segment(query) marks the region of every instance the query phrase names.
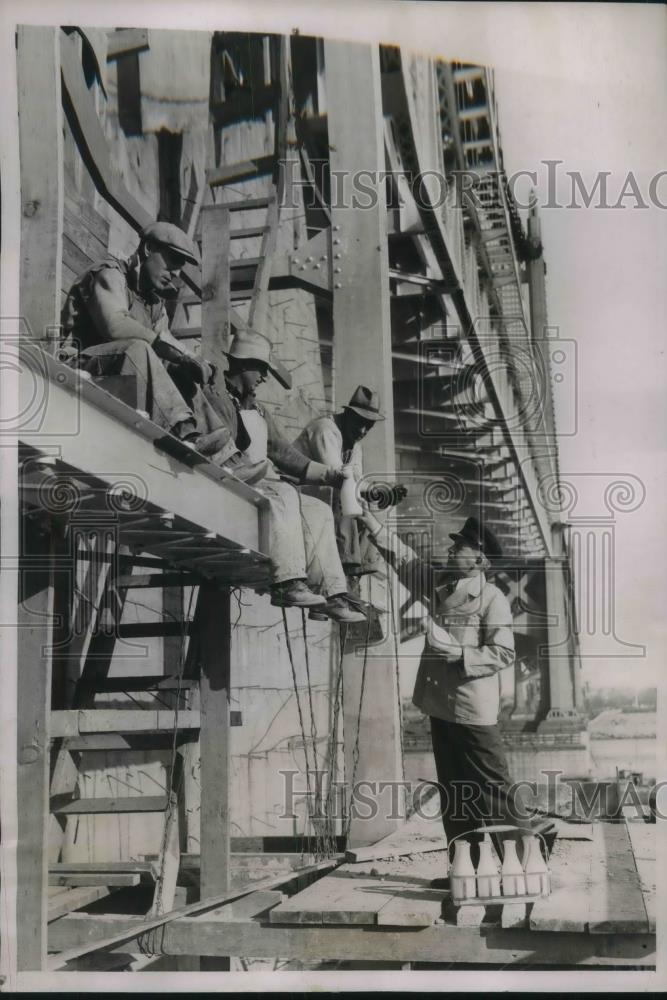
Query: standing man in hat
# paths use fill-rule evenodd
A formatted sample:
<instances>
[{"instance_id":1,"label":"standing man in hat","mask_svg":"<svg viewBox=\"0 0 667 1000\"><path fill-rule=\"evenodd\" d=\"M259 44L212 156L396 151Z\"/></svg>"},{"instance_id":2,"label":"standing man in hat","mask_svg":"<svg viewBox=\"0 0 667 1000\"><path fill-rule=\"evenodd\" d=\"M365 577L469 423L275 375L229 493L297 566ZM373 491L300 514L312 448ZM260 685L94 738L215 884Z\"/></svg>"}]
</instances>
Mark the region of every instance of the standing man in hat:
<instances>
[{"instance_id":1,"label":"standing man in hat","mask_svg":"<svg viewBox=\"0 0 667 1000\"><path fill-rule=\"evenodd\" d=\"M361 442L377 423L385 419L379 409L377 392L367 386L358 385L349 402L339 413L319 417L310 422L294 441L294 446L314 461L340 470L345 466L351 467L355 481L359 482L363 475ZM382 567L382 561L363 522L342 514L339 494L335 493L334 514L338 547L344 569L347 575L353 577L363 573L376 572ZM400 486L393 489L391 498L395 505L407 494L405 488Z\"/></svg>"},{"instance_id":2,"label":"standing man in hat","mask_svg":"<svg viewBox=\"0 0 667 1000\"><path fill-rule=\"evenodd\" d=\"M186 264L200 265L198 247L177 225L158 221L143 229L138 248L128 260L110 256L88 269L71 288L63 310L62 322L68 342L79 351L71 362L95 377L134 376L136 383L136 407L147 412L152 421L217 461L224 461L236 448L201 390L212 379L213 367L187 350L170 333L165 300L177 296L179 274Z\"/></svg>"},{"instance_id":3,"label":"standing man in hat","mask_svg":"<svg viewBox=\"0 0 667 1000\"><path fill-rule=\"evenodd\" d=\"M524 807L513 789L498 724L500 705L500 671L513 665L515 657L511 610L505 595L486 578L486 571L503 552L495 536L474 517L468 518L460 531L453 533L444 572L418 565L416 554L400 540L387 537L387 529L366 513L367 523L399 570L407 574L410 567L429 571L417 573L430 612L423 623L426 639L413 694L413 703L430 717L431 735L442 808L443 825L448 840L482 826L497 823L511 824L531 833L534 829Z\"/></svg>"},{"instance_id":4,"label":"standing man in hat","mask_svg":"<svg viewBox=\"0 0 667 1000\"><path fill-rule=\"evenodd\" d=\"M294 606L313 609L338 623L346 624L364 621L366 616L348 601L346 579L336 546L332 512L326 504L312 497L300 494L291 484L280 479L281 472L305 484L340 485L342 477L338 469L310 459L288 441L268 411L257 402L255 392L269 374L287 389L289 384L271 360L271 344L265 337L254 331L247 331L242 335L236 335L227 354L229 365L223 381L219 378L206 391L206 397L230 431L241 459L257 471L252 484L270 500L269 551L273 573L272 604L283 607ZM238 456L233 456L228 466L233 473L237 471Z\"/></svg>"}]
</instances>

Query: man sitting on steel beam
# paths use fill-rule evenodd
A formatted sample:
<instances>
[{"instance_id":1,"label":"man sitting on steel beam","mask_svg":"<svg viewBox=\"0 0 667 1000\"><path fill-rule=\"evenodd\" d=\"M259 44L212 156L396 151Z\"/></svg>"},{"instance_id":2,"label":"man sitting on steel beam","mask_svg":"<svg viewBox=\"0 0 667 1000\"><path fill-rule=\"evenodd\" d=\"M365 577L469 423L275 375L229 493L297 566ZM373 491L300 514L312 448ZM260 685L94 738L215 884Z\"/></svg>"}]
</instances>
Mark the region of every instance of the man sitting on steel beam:
<instances>
[{"instance_id":1,"label":"man sitting on steel beam","mask_svg":"<svg viewBox=\"0 0 667 1000\"><path fill-rule=\"evenodd\" d=\"M205 390L206 397L230 431L239 452L225 466L236 475L246 464L253 470L252 483L270 501L269 550L273 574L272 605L311 608L333 620L344 624L365 621L365 616L346 593L347 583L336 545L333 517L330 507L318 499L302 494L289 483L280 479L281 472L305 484L340 485L342 476L339 470L311 460L289 443L270 414L256 401L255 392L269 374L288 388L279 370L271 362L271 345L265 337L252 330L235 336L227 353L229 368L223 380L219 378Z\"/></svg>"},{"instance_id":2,"label":"man sitting on steel beam","mask_svg":"<svg viewBox=\"0 0 667 1000\"><path fill-rule=\"evenodd\" d=\"M359 385L348 402L339 413L314 418L301 432L292 444L311 459L337 469L350 468L355 482L360 482L363 475L361 443L377 422L385 419L379 409L377 392L367 386ZM357 577L366 573L376 573L383 570L384 562L362 520L342 513L339 490L334 495L334 513L338 546L343 566L348 577ZM408 492L405 486L394 486L390 490L380 489L379 503L384 508L398 504ZM368 499L374 492L372 486L361 493L362 499Z\"/></svg>"},{"instance_id":3,"label":"man sitting on steel beam","mask_svg":"<svg viewBox=\"0 0 667 1000\"><path fill-rule=\"evenodd\" d=\"M202 387L209 383L214 373L213 367L184 348L170 332L165 300L177 294L176 281L186 263L200 265L199 252L195 243L176 224L156 222L143 229L137 251L127 260L110 256L88 269L72 286L63 309L62 321L66 337L65 343L79 350L70 363L88 372L113 394L122 396L120 376L133 376L133 406L148 413L151 420L217 463L225 461L236 449L228 431L203 394Z\"/></svg>"}]
</instances>

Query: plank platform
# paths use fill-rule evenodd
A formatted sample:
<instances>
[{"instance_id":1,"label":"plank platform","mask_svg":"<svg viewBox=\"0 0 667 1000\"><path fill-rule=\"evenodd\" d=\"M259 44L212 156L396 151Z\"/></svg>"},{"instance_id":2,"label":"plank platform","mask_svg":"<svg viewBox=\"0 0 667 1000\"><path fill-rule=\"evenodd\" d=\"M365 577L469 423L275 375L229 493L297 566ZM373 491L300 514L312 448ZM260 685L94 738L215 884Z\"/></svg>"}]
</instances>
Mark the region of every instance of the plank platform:
<instances>
[{"instance_id":1,"label":"plank platform","mask_svg":"<svg viewBox=\"0 0 667 1000\"><path fill-rule=\"evenodd\" d=\"M591 874L592 887L588 917L590 933L644 933L650 930L638 871L635 862L627 825L623 823L598 823L593 825L594 839L594 853Z\"/></svg>"},{"instance_id":2,"label":"plank platform","mask_svg":"<svg viewBox=\"0 0 667 1000\"><path fill-rule=\"evenodd\" d=\"M301 892L271 910L268 918L272 924L331 925L430 926L441 918L443 904L450 894L444 891L431 889L428 880L397 874L383 874L367 865L344 864L331 874L319 880Z\"/></svg>"}]
</instances>

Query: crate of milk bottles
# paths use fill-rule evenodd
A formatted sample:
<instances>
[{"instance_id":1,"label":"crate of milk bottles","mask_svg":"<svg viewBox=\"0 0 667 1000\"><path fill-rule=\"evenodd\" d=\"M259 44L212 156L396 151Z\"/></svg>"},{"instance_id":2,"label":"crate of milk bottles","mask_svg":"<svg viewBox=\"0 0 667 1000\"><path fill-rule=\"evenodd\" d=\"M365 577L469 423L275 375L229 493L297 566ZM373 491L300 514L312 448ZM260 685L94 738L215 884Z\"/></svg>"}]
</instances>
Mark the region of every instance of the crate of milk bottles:
<instances>
[{"instance_id":1,"label":"crate of milk bottles","mask_svg":"<svg viewBox=\"0 0 667 1000\"><path fill-rule=\"evenodd\" d=\"M452 902L457 906L465 905L513 902L527 902L548 896L550 892L550 872L546 860L547 856L546 843L542 835L537 833L530 834L510 825L499 825L481 828L453 838L448 846L449 862L449 877ZM471 857L471 843L466 837L482 833L483 837L479 844L479 859L476 869ZM502 833L511 835L502 838L502 858L498 859L490 834L496 834L496 842ZM518 832L520 841L515 836Z\"/></svg>"}]
</instances>

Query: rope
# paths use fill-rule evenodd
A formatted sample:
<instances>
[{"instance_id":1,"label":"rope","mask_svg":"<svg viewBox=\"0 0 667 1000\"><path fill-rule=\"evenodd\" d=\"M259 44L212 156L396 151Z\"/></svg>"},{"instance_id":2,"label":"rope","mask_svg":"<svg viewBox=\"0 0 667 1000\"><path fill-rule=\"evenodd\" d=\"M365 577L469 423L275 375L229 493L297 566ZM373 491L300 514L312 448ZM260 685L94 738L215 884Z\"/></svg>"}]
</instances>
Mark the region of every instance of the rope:
<instances>
[{"instance_id":1,"label":"rope","mask_svg":"<svg viewBox=\"0 0 667 1000\"><path fill-rule=\"evenodd\" d=\"M405 764L404 741L403 724L402 705L400 693L400 667L399 648L393 590L389 576L389 571L386 575L387 586L390 602L391 620L391 624L393 636L397 702L400 746L401 774L403 782L405 782Z\"/></svg>"},{"instance_id":2,"label":"rope","mask_svg":"<svg viewBox=\"0 0 667 1000\"><path fill-rule=\"evenodd\" d=\"M334 694L331 735L328 750L329 780L324 810L325 814L325 843L330 856L335 854L337 849L335 826L335 818L331 816L337 769L338 741L338 731L340 712L342 700L343 662L347 632L347 626L342 626L339 640L340 646L340 652Z\"/></svg>"},{"instance_id":3,"label":"rope","mask_svg":"<svg viewBox=\"0 0 667 1000\"><path fill-rule=\"evenodd\" d=\"M173 813L177 807L178 795L182 773L179 778L179 783L177 787L174 780L178 742L178 724L183 676L185 665L185 648L187 637L186 621L190 619L194 594L192 587L187 612L181 619L181 643L177 675L178 679L175 699L169 772L168 802L166 810L159 856L160 866L156 881L156 888L152 909L153 915L158 916L162 911L163 892L166 862L166 856ZM155 932L149 932L137 938L139 949L145 955L162 954L161 946L157 941Z\"/></svg>"},{"instance_id":4,"label":"rope","mask_svg":"<svg viewBox=\"0 0 667 1000\"><path fill-rule=\"evenodd\" d=\"M369 644L371 622L369 613L367 624L361 680L359 703L357 717L357 721L355 742L352 755L353 767L351 781L350 806L347 818L345 832L346 841L349 837L352 817L352 808L354 797L354 792L360 752L360 738L361 720L364 696ZM370 578L368 582L369 595L369 599L368 603L370 604Z\"/></svg>"},{"instance_id":5,"label":"rope","mask_svg":"<svg viewBox=\"0 0 667 1000\"><path fill-rule=\"evenodd\" d=\"M318 738L316 728L312 692L306 619L306 610L301 608L303 640L305 655L305 664L310 717L311 739L316 788L314 806L314 813L317 818L319 827L319 822L322 817L321 808L321 777L318 766L317 747Z\"/></svg>"}]
</instances>

